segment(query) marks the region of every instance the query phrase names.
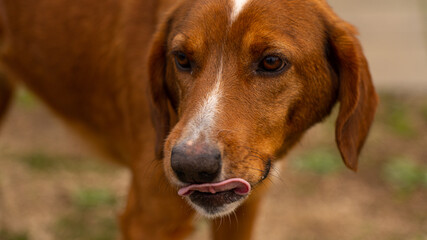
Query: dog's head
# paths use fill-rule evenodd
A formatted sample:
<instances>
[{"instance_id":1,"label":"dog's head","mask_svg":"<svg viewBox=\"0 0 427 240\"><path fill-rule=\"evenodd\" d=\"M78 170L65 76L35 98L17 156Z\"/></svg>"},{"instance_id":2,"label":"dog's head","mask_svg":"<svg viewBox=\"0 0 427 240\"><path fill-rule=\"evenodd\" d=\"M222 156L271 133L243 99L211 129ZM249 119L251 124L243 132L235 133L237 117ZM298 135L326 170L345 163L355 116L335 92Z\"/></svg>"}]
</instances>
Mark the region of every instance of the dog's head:
<instances>
[{"instance_id":1,"label":"dog's head","mask_svg":"<svg viewBox=\"0 0 427 240\"><path fill-rule=\"evenodd\" d=\"M356 171L358 156L372 122L377 103L377 97L371 81L369 70L354 28L337 17L323 0L184 0L172 11L155 36L149 58L150 92L153 122L157 132L157 156L163 159L167 177L199 212L207 216L224 215L235 209L257 185L267 178L273 160L285 154L300 138L307 129L327 116L336 102L341 102L336 127L336 140L345 164Z\"/></svg>"}]
</instances>

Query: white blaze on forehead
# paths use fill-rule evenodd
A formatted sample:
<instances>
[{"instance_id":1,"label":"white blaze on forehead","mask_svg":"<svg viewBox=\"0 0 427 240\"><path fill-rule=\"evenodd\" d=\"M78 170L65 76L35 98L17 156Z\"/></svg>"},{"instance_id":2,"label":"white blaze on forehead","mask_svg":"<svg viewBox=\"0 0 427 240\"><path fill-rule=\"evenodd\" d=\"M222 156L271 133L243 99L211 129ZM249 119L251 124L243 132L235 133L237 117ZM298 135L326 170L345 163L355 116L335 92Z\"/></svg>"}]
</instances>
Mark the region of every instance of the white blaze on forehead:
<instances>
[{"instance_id":1,"label":"white blaze on forehead","mask_svg":"<svg viewBox=\"0 0 427 240\"><path fill-rule=\"evenodd\" d=\"M234 4L231 15L231 21L233 22L237 17L244 7L250 0L231 0L233 3Z\"/></svg>"},{"instance_id":2,"label":"white blaze on forehead","mask_svg":"<svg viewBox=\"0 0 427 240\"><path fill-rule=\"evenodd\" d=\"M221 96L222 95L220 85L221 87L221 81L223 69L222 60L221 61L216 78L216 81L211 91L207 94L198 110L196 114L190 121L185 131L184 138L186 141L186 143L190 145L202 135L209 138L210 130L215 123L215 119L218 112L218 108Z\"/></svg>"}]
</instances>

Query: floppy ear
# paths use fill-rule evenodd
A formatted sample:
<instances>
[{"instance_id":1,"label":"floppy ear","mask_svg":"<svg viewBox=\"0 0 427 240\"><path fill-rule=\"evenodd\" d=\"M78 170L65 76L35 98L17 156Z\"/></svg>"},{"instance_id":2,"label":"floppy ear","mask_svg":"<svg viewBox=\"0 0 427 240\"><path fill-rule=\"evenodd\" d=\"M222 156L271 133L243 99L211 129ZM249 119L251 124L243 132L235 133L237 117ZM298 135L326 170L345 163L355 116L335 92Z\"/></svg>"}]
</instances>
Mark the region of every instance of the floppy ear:
<instances>
[{"instance_id":1,"label":"floppy ear","mask_svg":"<svg viewBox=\"0 0 427 240\"><path fill-rule=\"evenodd\" d=\"M338 99L340 102L339 114L336 123L336 141L342 157L347 167L355 171L357 170L358 158L359 154L367 136L375 114L378 98L372 82L368 64L362 50L359 40L355 36L357 33L353 26L337 18L331 23L330 21L328 28L329 46L332 51L332 64L337 73L339 80L339 94Z\"/></svg>"},{"instance_id":2,"label":"floppy ear","mask_svg":"<svg viewBox=\"0 0 427 240\"><path fill-rule=\"evenodd\" d=\"M163 146L170 129L170 123L169 100L166 87L166 69L167 39L171 22L171 18L160 25L153 39L153 40L148 57L148 73L149 81L148 92L152 123L156 132L156 144L155 151L157 159L163 159Z\"/></svg>"}]
</instances>

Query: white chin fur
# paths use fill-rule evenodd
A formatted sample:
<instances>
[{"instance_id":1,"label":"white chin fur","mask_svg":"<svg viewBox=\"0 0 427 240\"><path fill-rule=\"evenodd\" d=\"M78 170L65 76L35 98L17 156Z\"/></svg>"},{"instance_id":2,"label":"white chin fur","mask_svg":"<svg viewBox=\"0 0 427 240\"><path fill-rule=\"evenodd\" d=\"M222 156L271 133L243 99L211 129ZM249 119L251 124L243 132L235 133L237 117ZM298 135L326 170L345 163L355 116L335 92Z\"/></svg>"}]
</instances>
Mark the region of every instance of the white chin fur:
<instances>
[{"instance_id":1,"label":"white chin fur","mask_svg":"<svg viewBox=\"0 0 427 240\"><path fill-rule=\"evenodd\" d=\"M218 208L218 211L214 213L207 212L204 208L192 202L189 198L190 197L185 197L186 200L192 208L196 210L196 212L205 217L212 219L229 215L235 211L245 200L247 198L244 198L235 202L228 204L227 204L220 208Z\"/></svg>"}]
</instances>

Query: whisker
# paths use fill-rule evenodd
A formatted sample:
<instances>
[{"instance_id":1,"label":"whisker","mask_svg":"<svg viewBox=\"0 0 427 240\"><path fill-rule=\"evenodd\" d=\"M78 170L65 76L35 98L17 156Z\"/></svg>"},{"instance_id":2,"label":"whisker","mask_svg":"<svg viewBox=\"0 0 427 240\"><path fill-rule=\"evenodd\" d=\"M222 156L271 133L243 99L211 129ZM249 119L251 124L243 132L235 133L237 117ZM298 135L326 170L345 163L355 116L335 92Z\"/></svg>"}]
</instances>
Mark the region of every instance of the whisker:
<instances>
[{"instance_id":1,"label":"whisker","mask_svg":"<svg viewBox=\"0 0 427 240\"><path fill-rule=\"evenodd\" d=\"M238 218L235 210L233 210L232 213L234 215L236 222L236 226L240 225L239 224Z\"/></svg>"},{"instance_id":2,"label":"whisker","mask_svg":"<svg viewBox=\"0 0 427 240\"><path fill-rule=\"evenodd\" d=\"M278 170L272 165L270 168L270 175L274 176L279 178L279 174L280 175ZM261 169L253 167L247 166L242 166L245 168L255 170L260 172L265 173L265 170L263 169ZM272 169L275 172L271 172Z\"/></svg>"},{"instance_id":3,"label":"whisker","mask_svg":"<svg viewBox=\"0 0 427 240\"><path fill-rule=\"evenodd\" d=\"M194 219L193 221L196 222L198 222L202 220L202 216L199 214L195 214Z\"/></svg>"},{"instance_id":4,"label":"whisker","mask_svg":"<svg viewBox=\"0 0 427 240\"><path fill-rule=\"evenodd\" d=\"M282 182L284 181L281 176L283 176L279 173L281 172L273 165L272 165L270 170L270 174L278 179Z\"/></svg>"},{"instance_id":5,"label":"whisker","mask_svg":"<svg viewBox=\"0 0 427 240\"><path fill-rule=\"evenodd\" d=\"M227 216L228 218L229 224L231 227L232 223L230 214L229 213Z\"/></svg>"},{"instance_id":6,"label":"whisker","mask_svg":"<svg viewBox=\"0 0 427 240\"><path fill-rule=\"evenodd\" d=\"M258 160L262 160L264 163L269 160L266 160L260 156L249 154L251 155L246 155L245 158L253 158Z\"/></svg>"},{"instance_id":7,"label":"whisker","mask_svg":"<svg viewBox=\"0 0 427 240\"><path fill-rule=\"evenodd\" d=\"M269 178L267 178L266 181L268 181L271 185L275 185L276 183L276 182Z\"/></svg>"},{"instance_id":8,"label":"whisker","mask_svg":"<svg viewBox=\"0 0 427 240\"><path fill-rule=\"evenodd\" d=\"M262 173L266 172L265 171L257 168L252 167L244 166L245 168L254 170L258 171Z\"/></svg>"},{"instance_id":9,"label":"whisker","mask_svg":"<svg viewBox=\"0 0 427 240\"><path fill-rule=\"evenodd\" d=\"M217 230L217 233L222 225L223 217L222 215L219 219L220 221L219 225L217 227L216 232Z\"/></svg>"}]
</instances>

